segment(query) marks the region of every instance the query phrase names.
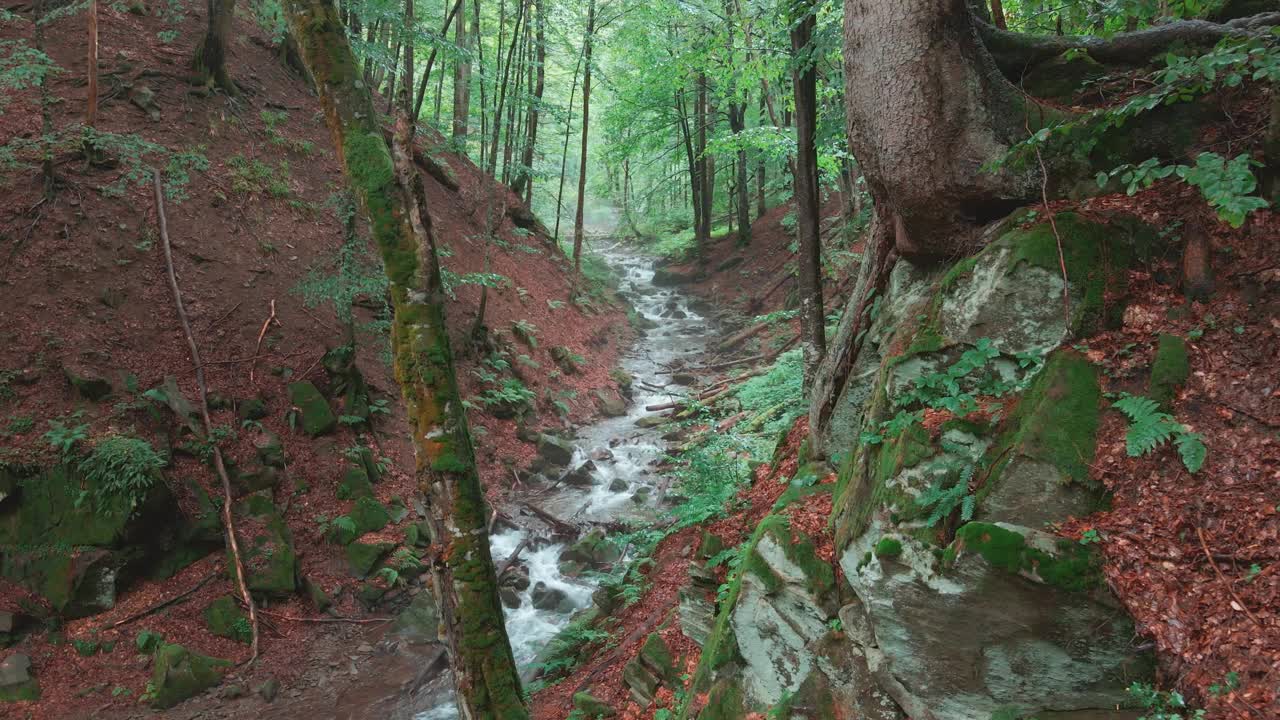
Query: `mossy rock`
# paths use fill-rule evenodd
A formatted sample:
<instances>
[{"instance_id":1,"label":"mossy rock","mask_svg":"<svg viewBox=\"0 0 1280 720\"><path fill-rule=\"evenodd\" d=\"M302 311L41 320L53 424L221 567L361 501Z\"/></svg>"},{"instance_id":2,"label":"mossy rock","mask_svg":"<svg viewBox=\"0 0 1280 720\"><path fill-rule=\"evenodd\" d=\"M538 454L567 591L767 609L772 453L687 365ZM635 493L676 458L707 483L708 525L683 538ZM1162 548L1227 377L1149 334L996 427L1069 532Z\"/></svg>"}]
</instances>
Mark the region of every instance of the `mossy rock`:
<instances>
[{"instance_id":1,"label":"mossy rock","mask_svg":"<svg viewBox=\"0 0 1280 720\"><path fill-rule=\"evenodd\" d=\"M640 659L663 680L670 682L677 679L675 661L668 646L659 633L655 632L649 635L641 649Z\"/></svg>"},{"instance_id":2,"label":"mossy rock","mask_svg":"<svg viewBox=\"0 0 1280 720\"><path fill-rule=\"evenodd\" d=\"M884 537L874 545L873 552L876 557L882 560L895 558L901 555L903 550L901 541L895 538L889 537Z\"/></svg>"},{"instance_id":3,"label":"mossy rock","mask_svg":"<svg viewBox=\"0 0 1280 720\"><path fill-rule=\"evenodd\" d=\"M357 466L348 468L344 473L336 493L337 498L341 500L371 498L375 495L367 473L363 467Z\"/></svg>"},{"instance_id":4,"label":"mossy rock","mask_svg":"<svg viewBox=\"0 0 1280 720\"><path fill-rule=\"evenodd\" d=\"M11 702L32 702L40 700L41 696L41 690L38 681L33 678L25 682L13 685L0 687L0 702L8 703Z\"/></svg>"},{"instance_id":5,"label":"mossy rock","mask_svg":"<svg viewBox=\"0 0 1280 720\"><path fill-rule=\"evenodd\" d=\"M578 692L573 695L573 705L576 711L580 712L585 718L606 718L615 716L616 712L611 706L586 692Z\"/></svg>"},{"instance_id":6,"label":"mossy rock","mask_svg":"<svg viewBox=\"0 0 1280 720\"><path fill-rule=\"evenodd\" d=\"M253 442L257 459L264 466L274 468L285 468L285 452L282 440L277 434L264 428L253 436Z\"/></svg>"},{"instance_id":7,"label":"mossy rock","mask_svg":"<svg viewBox=\"0 0 1280 720\"><path fill-rule=\"evenodd\" d=\"M701 711L697 716L698 720L740 720L748 715L744 700L742 689L730 678L724 678L715 683L707 695L707 700Z\"/></svg>"},{"instance_id":8,"label":"mossy rock","mask_svg":"<svg viewBox=\"0 0 1280 720\"><path fill-rule=\"evenodd\" d=\"M75 362L64 362L62 368L64 375L71 386L81 397L92 402L99 402L111 394L113 388L111 382L105 378L101 372Z\"/></svg>"},{"instance_id":9,"label":"mossy rock","mask_svg":"<svg viewBox=\"0 0 1280 720\"><path fill-rule=\"evenodd\" d=\"M261 398L253 397L238 402L236 409L238 418L243 421L250 420L261 420L266 417L268 413L266 404Z\"/></svg>"},{"instance_id":10,"label":"mossy rock","mask_svg":"<svg viewBox=\"0 0 1280 720\"><path fill-rule=\"evenodd\" d=\"M979 555L994 567L1063 590L1076 592L1087 591L1103 585L1100 555L1090 547L1061 538L1052 539L1040 533L1029 533L1015 526L971 521L957 530L956 539L946 557L950 564L961 561L965 551Z\"/></svg>"},{"instance_id":11,"label":"mossy rock","mask_svg":"<svg viewBox=\"0 0 1280 720\"><path fill-rule=\"evenodd\" d=\"M204 618L209 631L215 635L235 640L248 644L251 640L251 629L247 617L232 597L228 596L222 596L212 602L204 611Z\"/></svg>"},{"instance_id":12,"label":"mossy rock","mask_svg":"<svg viewBox=\"0 0 1280 720\"><path fill-rule=\"evenodd\" d=\"M1186 342L1181 336L1161 333L1152 365L1148 388L1148 397L1159 404L1166 411L1170 411L1178 391L1185 383L1190 373L1190 365Z\"/></svg>"},{"instance_id":13,"label":"mossy rock","mask_svg":"<svg viewBox=\"0 0 1280 720\"><path fill-rule=\"evenodd\" d=\"M165 643L155 652L151 684L153 691L152 706L157 709L166 709L174 706L221 682L223 671L233 664L229 661L202 655L190 651L181 645Z\"/></svg>"},{"instance_id":14,"label":"mossy rock","mask_svg":"<svg viewBox=\"0 0 1280 720\"><path fill-rule=\"evenodd\" d=\"M332 604L332 598L324 590L320 585L309 577L304 577L302 581L302 586L305 593L317 610L324 611L328 609Z\"/></svg>"},{"instance_id":15,"label":"mossy rock","mask_svg":"<svg viewBox=\"0 0 1280 720\"><path fill-rule=\"evenodd\" d=\"M250 591L275 596L291 595L297 588L298 563L289 528L277 511L268 492L250 494L237 504L235 510L237 517L249 519L247 523L238 523L238 528L248 526L248 530L241 530L243 537L240 544L240 549L247 576L246 583ZM234 563L228 550L227 558L229 572L234 579Z\"/></svg>"},{"instance_id":16,"label":"mossy rock","mask_svg":"<svg viewBox=\"0 0 1280 720\"><path fill-rule=\"evenodd\" d=\"M297 410L299 426L308 436L315 437L331 433L337 426L337 419L325 398L311 382L301 381L288 384L288 392L291 404Z\"/></svg>"},{"instance_id":17,"label":"mossy rock","mask_svg":"<svg viewBox=\"0 0 1280 720\"><path fill-rule=\"evenodd\" d=\"M357 536L363 535L370 532L376 532L386 527L391 522L391 516L387 508L376 500L370 497L361 497L355 503L349 515L355 524L355 531Z\"/></svg>"},{"instance_id":18,"label":"mossy rock","mask_svg":"<svg viewBox=\"0 0 1280 720\"><path fill-rule=\"evenodd\" d=\"M356 530L356 525L354 520L348 516L343 515L336 518L329 524L326 534L328 541L338 545L347 545L354 541L359 535Z\"/></svg>"},{"instance_id":19,"label":"mossy rock","mask_svg":"<svg viewBox=\"0 0 1280 720\"><path fill-rule=\"evenodd\" d=\"M618 561L622 555L618 546L609 540L602 529L596 528L584 535L576 542L561 553L560 560L564 562L575 562L598 568L607 566Z\"/></svg>"},{"instance_id":20,"label":"mossy rock","mask_svg":"<svg viewBox=\"0 0 1280 720\"><path fill-rule=\"evenodd\" d=\"M354 542L346 546L345 552L351 572L358 577L367 577L373 570L379 561L396 546L391 543L370 543Z\"/></svg>"}]
</instances>

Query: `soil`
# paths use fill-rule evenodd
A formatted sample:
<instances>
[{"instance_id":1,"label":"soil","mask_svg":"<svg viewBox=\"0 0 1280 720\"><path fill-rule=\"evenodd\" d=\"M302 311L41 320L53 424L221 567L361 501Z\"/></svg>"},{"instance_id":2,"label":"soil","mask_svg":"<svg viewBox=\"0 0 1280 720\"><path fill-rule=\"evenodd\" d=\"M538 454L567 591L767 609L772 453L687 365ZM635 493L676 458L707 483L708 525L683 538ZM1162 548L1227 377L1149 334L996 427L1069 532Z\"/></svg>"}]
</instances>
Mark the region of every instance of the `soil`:
<instances>
[{"instance_id":1,"label":"soil","mask_svg":"<svg viewBox=\"0 0 1280 720\"><path fill-rule=\"evenodd\" d=\"M336 599L332 614L359 622L333 622L300 597L263 606L262 655L251 669L238 668L228 682L256 686L270 677L280 681L285 697L344 682L348 672L329 669L381 626L363 621L388 615L417 585L389 593L387 607L369 610L358 602L339 547L324 542L318 520L349 511L352 502L336 498L346 446L368 444L390 469L374 489L381 502L414 497L413 456L383 334L376 330L382 298L359 295L355 312L359 369L390 414L376 418L373 433L345 427L314 440L288 427L286 383L306 378L324 387L323 353L349 338L329 299L314 302L299 289L308 278L334 276L345 235L331 202L345 183L315 98L304 80L285 67L258 26L238 18L229 69L244 91L236 100L195 90L185 80L192 44L204 32L203 5L173 24L156 15L134 15L107 4L99 8L101 95L97 129L204 155L209 167L191 172L181 198L165 202L178 279L205 367L210 393L233 401L262 397L269 412L262 425L284 438L288 467L276 496L297 547L302 573ZM5 172L0 247L0 367L6 379L0 414L6 458L53 462L44 435L49 421L82 411L90 437L133 431L161 446L172 439L171 427L148 416L141 393L173 375L187 398L197 397L193 370L167 283L149 182L128 182L129 163L91 167L74 148L61 148L55 159L57 194L43 202L37 165ZM539 228L521 229L501 212L521 202L428 130L419 131L419 145L457 180L456 192L425 175L434 226L448 253L442 264L458 276L484 272L502 276L488 293L485 319L492 345L530 358L520 373L537 398L536 427L559 429L597 416L591 393L617 385L609 375L631 337L622 308L607 290L572 304L564 254ZM247 646L208 634L201 614L211 599L235 593L215 553L162 582L136 582L107 613L66 623L57 634L30 634L0 655L30 654L43 698L5 709L22 718L65 718L135 713L150 673L150 662L134 652L134 636L145 628L202 653L242 662L249 657ZM482 481L498 508L516 470L533 458L535 448L515 437L516 421L493 418L478 397L491 386L475 372L492 351L469 340L481 294L477 284L461 284L447 311L462 393L476 404L470 415ZM53 123L58 128L81 122L85 103L83 15L73 14L48 24L46 51L66 71L50 77ZM38 92L30 89L10 95L0 117L0 144L40 137ZM63 376L62 365L91 368L113 382L112 405L79 400ZM222 449L232 461L253 457L252 435L229 408L213 412L213 422L239 431ZM167 475L194 479L215 496L222 494L215 475L198 460L178 454ZM116 629L111 624L183 592L210 575L215 576L182 602ZM250 712L238 704L202 699L161 714L183 717L227 703L229 717ZM549 352L559 345L584 358L577 373L560 376ZM9 583L0 584L0 610L20 612L29 594ZM0 32L4 39L32 38L29 6ZM69 641L90 638L115 644L113 650L82 658ZM537 348L526 348L511 339L516 320L536 326ZM145 88L153 94L158 120L129 101ZM400 543L414 513L374 538ZM183 511L193 512L196 504L183 483L172 483ZM270 177L249 178L244 170L258 160ZM377 276L376 252L363 241L361 252ZM123 194L116 198L100 190L123 179ZM179 39L165 44L158 34L172 29ZM553 400L569 407L562 418Z\"/></svg>"}]
</instances>

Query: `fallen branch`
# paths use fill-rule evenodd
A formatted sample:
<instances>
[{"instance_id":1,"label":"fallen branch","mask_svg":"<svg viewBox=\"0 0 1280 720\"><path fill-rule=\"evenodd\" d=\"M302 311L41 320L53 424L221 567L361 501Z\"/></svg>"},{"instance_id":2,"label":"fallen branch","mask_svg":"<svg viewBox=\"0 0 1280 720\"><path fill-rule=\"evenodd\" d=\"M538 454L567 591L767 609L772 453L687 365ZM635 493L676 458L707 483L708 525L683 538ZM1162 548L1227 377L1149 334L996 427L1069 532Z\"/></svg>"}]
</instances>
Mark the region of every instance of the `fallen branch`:
<instances>
[{"instance_id":1,"label":"fallen branch","mask_svg":"<svg viewBox=\"0 0 1280 720\"><path fill-rule=\"evenodd\" d=\"M526 501L522 505L534 515L545 522L558 532L576 537L579 533L578 527L572 524L558 518L536 505Z\"/></svg>"},{"instance_id":2,"label":"fallen branch","mask_svg":"<svg viewBox=\"0 0 1280 720\"><path fill-rule=\"evenodd\" d=\"M258 336L254 353L252 357L253 361L250 366L249 378L251 383L254 381L254 374L256 366L256 362L264 336L273 320L278 325L280 324L276 317L275 300L271 299L269 304L270 310L269 316L264 322Z\"/></svg>"},{"instance_id":3,"label":"fallen branch","mask_svg":"<svg viewBox=\"0 0 1280 720\"><path fill-rule=\"evenodd\" d=\"M739 344L768 328L772 323L765 321L751 326L741 331L730 337L717 346L716 352L725 352L735 347Z\"/></svg>"},{"instance_id":4,"label":"fallen branch","mask_svg":"<svg viewBox=\"0 0 1280 720\"><path fill-rule=\"evenodd\" d=\"M207 438L212 438L213 425L210 418L207 399L207 388L199 353L184 306L173 263L172 249L167 229L160 172L153 169L153 182L159 232L162 242L168 280L193 364L196 368L196 380L199 391L199 406ZM246 584L245 571L236 536L232 512L233 500L229 478L220 449L214 442L212 448L215 468L222 484L223 492L223 518L229 547L233 560L238 588L248 613L251 632L251 655L247 663L252 664L259 655L259 631L256 606Z\"/></svg>"},{"instance_id":5,"label":"fallen branch","mask_svg":"<svg viewBox=\"0 0 1280 720\"><path fill-rule=\"evenodd\" d=\"M201 588L217 575L221 574L221 570L216 570L206 576L193 586L173 597L111 624L110 628L116 628L130 623L159 611L165 608L183 601Z\"/></svg>"},{"instance_id":6,"label":"fallen branch","mask_svg":"<svg viewBox=\"0 0 1280 720\"><path fill-rule=\"evenodd\" d=\"M1197 527L1196 530L1201 546L1205 555L1209 561L1211 566L1235 602L1246 615L1258 626L1262 628L1262 624L1235 591L1228 580L1218 567L1208 547L1204 532L1201 528Z\"/></svg>"},{"instance_id":7,"label":"fallen branch","mask_svg":"<svg viewBox=\"0 0 1280 720\"><path fill-rule=\"evenodd\" d=\"M498 569L496 573L495 577L499 582L505 574L513 565L523 550L530 541L530 536L526 535L509 555Z\"/></svg>"},{"instance_id":8,"label":"fallen branch","mask_svg":"<svg viewBox=\"0 0 1280 720\"><path fill-rule=\"evenodd\" d=\"M396 618L386 617L362 619L358 618L351 618L343 616L331 617L303 617L295 616L264 610L259 610L262 614L284 620L298 622L331 623L344 622L342 623L365 624L393 621Z\"/></svg>"},{"instance_id":9,"label":"fallen branch","mask_svg":"<svg viewBox=\"0 0 1280 720\"><path fill-rule=\"evenodd\" d=\"M688 370L719 370L768 358L766 353L762 353L742 358L706 365L689 367Z\"/></svg>"}]
</instances>

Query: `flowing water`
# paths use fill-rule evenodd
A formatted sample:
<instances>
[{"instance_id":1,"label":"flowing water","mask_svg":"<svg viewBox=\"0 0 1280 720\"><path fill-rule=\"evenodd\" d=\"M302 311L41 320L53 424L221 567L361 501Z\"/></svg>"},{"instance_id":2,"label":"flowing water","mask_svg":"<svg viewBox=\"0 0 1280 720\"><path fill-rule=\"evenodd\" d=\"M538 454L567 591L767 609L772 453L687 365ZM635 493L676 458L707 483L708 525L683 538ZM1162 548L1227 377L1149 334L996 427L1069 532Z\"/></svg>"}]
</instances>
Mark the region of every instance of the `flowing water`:
<instances>
[{"instance_id":1,"label":"flowing water","mask_svg":"<svg viewBox=\"0 0 1280 720\"><path fill-rule=\"evenodd\" d=\"M597 470L595 483L588 488L562 487L536 499L540 507L565 521L593 520L650 519L658 514L664 488L662 477L653 470L666 451L661 429L637 427L637 420L650 414L643 409L647 405L661 403L688 390L672 383L670 367L703 351L712 323L689 306L698 304L675 290L654 286L653 261L617 245L598 252L620 277L619 290L641 316L655 323L622 359L621 367L633 377L633 398L625 416L604 419L578 430L571 469L593 457ZM539 583L564 592L576 611L588 607L597 584L588 578L571 578L561 575L558 564L563 542L527 547L520 556L529 571L530 587L520 593L521 607L506 610L506 624L516 662L524 675L538 653L557 632L569 623L571 614L533 608L530 592ZM446 720L457 716L447 679L443 677L430 710L419 714L416 720ZM524 530L501 530L491 536L492 555L499 564L524 540ZM639 490L644 501L633 500Z\"/></svg>"}]
</instances>

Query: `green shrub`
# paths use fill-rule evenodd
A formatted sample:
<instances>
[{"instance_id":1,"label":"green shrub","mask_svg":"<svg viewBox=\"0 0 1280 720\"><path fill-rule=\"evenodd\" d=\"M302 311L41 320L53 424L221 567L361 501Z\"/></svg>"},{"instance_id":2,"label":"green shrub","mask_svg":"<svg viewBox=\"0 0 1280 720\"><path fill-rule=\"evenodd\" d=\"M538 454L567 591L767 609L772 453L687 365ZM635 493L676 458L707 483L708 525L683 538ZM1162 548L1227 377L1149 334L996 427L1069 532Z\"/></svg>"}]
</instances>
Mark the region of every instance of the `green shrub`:
<instances>
[{"instance_id":1,"label":"green shrub","mask_svg":"<svg viewBox=\"0 0 1280 720\"><path fill-rule=\"evenodd\" d=\"M139 438L120 435L113 435L98 441L90 452L78 462L78 468L89 485L95 487L99 507L104 507L109 500L118 497L127 498L131 510L140 504L159 477L159 470L166 465L166 460L158 454L148 442Z\"/></svg>"}]
</instances>

